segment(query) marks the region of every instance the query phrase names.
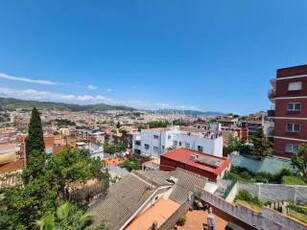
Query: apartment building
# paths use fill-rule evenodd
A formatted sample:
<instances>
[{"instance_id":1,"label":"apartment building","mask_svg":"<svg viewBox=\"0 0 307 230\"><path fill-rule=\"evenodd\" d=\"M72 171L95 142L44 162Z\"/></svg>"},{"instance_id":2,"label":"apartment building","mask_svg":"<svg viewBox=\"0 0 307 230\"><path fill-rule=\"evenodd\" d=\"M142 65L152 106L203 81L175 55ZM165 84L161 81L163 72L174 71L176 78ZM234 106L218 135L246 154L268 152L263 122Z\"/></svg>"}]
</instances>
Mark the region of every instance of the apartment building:
<instances>
[{"instance_id":1,"label":"apartment building","mask_svg":"<svg viewBox=\"0 0 307 230\"><path fill-rule=\"evenodd\" d=\"M307 65L300 66L297 66L279 69L277 71L276 79L271 80L272 89L269 92L269 98L272 102L276 110L270 111L270 115L274 117L274 149L273 154L275 155L289 158L298 151L299 144L303 143L307 143L307 131L306 133L307 125Z\"/></svg>"},{"instance_id":2,"label":"apartment building","mask_svg":"<svg viewBox=\"0 0 307 230\"><path fill-rule=\"evenodd\" d=\"M166 152L168 149L173 148L182 147L188 149L194 150L216 156L222 157L223 151L223 138L221 134L222 133L210 131L194 133L180 130L178 126L176 126L169 128L165 128L143 129L140 133L133 136L133 150L135 154L139 154L153 156L157 157Z\"/></svg>"}]
</instances>

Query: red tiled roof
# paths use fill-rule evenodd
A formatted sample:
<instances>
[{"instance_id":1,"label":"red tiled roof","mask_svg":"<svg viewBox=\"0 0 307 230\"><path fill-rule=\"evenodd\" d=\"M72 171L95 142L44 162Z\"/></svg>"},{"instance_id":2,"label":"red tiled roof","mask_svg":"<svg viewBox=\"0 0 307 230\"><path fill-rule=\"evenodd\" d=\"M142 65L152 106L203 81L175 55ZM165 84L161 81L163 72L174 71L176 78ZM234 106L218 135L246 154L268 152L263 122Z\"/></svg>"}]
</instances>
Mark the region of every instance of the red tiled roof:
<instances>
[{"instance_id":1,"label":"red tiled roof","mask_svg":"<svg viewBox=\"0 0 307 230\"><path fill-rule=\"evenodd\" d=\"M6 173L22 169L24 164L24 159L21 159L11 162L3 164L0 165L0 173Z\"/></svg>"},{"instance_id":2,"label":"red tiled roof","mask_svg":"<svg viewBox=\"0 0 307 230\"><path fill-rule=\"evenodd\" d=\"M122 159L118 158L110 158L105 160L105 165L108 166L116 166L120 165L123 161Z\"/></svg>"},{"instance_id":3,"label":"red tiled roof","mask_svg":"<svg viewBox=\"0 0 307 230\"><path fill-rule=\"evenodd\" d=\"M172 128L163 127L160 127L156 128L151 128L147 130L161 131L170 131L171 129Z\"/></svg>"},{"instance_id":4,"label":"red tiled roof","mask_svg":"<svg viewBox=\"0 0 307 230\"><path fill-rule=\"evenodd\" d=\"M161 156L161 158L165 158L185 164L193 167L202 170L218 175L220 175L230 164L230 160L226 158L217 157L215 156L196 151L183 148L177 148L179 149L172 150L168 152ZM193 159L193 155L195 155L196 153L199 157L199 159L206 159L217 160L221 161L220 167L216 167L202 163L197 162Z\"/></svg>"}]
</instances>

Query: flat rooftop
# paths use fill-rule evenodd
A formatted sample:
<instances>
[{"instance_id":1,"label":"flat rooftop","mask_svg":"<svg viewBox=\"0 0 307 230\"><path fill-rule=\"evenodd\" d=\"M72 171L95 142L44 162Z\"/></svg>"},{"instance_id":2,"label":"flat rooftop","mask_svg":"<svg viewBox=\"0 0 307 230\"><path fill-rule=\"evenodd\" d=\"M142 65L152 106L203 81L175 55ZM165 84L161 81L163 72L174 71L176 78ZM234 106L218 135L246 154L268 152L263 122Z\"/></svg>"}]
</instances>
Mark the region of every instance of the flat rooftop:
<instances>
[{"instance_id":1,"label":"flat rooftop","mask_svg":"<svg viewBox=\"0 0 307 230\"><path fill-rule=\"evenodd\" d=\"M178 226L177 229L180 230L190 230L203 229L203 224L206 223L207 223L207 217L208 213L207 211L199 210L194 210L192 211L188 211L186 215L186 222L184 226ZM228 221L221 216L215 215L213 212L213 214L215 218L216 228L217 230L224 229L225 229L228 223Z\"/></svg>"},{"instance_id":2,"label":"flat rooftop","mask_svg":"<svg viewBox=\"0 0 307 230\"><path fill-rule=\"evenodd\" d=\"M164 199L162 198L151 207L131 222L131 224L125 229L128 230L137 230L142 229L146 230L150 228L155 221L158 225L159 228L173 213L174 213L179 209L180 205L177 203L169 199Z\"/></svg>"},{"instance_id":3,"label":"flat rooftop","mask_svg":"<svg viewBox=\"0 0 307 230\"><path fill-rule=\"evenodd\" d=\"M167 158L171 160L183 163L187 165L219 175L230 163L229 159L225 158L222 158L214 156L193 150L182 148L177 148L179 149L172 150L168 152L161 156L162 157Z\"/></svg>"},{"instance_id":4,"label":"flat rooftop","mask_svg":"<svg viewBox=\"0 0 307 230\"><path fill-rule=\"evenodd\" d=\"M17 143L1 143L0 146L0 154L8 153L11 152L15 153L16 151Z\"/></svg>"}]
</instances>

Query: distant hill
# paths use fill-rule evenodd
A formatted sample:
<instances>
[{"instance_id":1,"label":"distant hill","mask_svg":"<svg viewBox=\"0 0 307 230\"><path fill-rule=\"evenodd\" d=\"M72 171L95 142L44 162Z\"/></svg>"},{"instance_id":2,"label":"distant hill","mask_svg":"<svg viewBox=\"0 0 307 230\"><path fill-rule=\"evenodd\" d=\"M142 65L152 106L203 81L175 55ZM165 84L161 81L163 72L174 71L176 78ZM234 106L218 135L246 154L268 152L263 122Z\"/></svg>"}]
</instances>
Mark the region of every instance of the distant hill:
<instances>
[{"instance_id":1,"label":"distant hill","mask_svg":"<svg viewBox=\"0 0 307 230\"><path fill-rule=\"evenodd\" d=\"M5 109L9 110L22 109L33 109L31 108L36 107L39 109L53 110L74 111L89 111L93 112L97 111L114 110L119 110L132 111L136 109L130 107L124 106L110 105L102 103L90 105L84 105L70 104L54 102L46 102L23 100L16 99L10 98L4 98L0 97L0 109L5 110Z\"/></svg>"},{"instance_id":2,"label":"distant hill","mask_svg":"<svg viewBox=\"0 0 307 230\"><path fill-rule=\"evenodd\" d=\"M206 116L221 116L225 115L225 113L212 111L203 112L203 111L192 110L188 110L170 109L159 109L154 111L155 113L164 114L179 114L195 116L203 115Z\"/></svg>"},{"instance_id":3,"label":"distant hill","mask_svg":"<svg viewBox=\"0 0 307 230\"><path fill-rule=\"evenodd\" d=\"M227 113L212 111L208 111L204 112L204 115L209 116L223 116L227 115Z\"/></svg>"}]
</instances>

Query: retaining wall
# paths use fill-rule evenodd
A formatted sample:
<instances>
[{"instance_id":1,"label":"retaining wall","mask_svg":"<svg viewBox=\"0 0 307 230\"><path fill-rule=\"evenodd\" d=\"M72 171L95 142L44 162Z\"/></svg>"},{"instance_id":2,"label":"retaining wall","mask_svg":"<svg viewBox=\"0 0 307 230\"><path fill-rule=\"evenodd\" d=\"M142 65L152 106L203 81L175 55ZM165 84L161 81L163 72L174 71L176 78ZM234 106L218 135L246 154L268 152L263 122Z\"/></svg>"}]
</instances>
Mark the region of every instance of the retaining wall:
<instances>
[{"instance_id":1,"label":"retaining wall","mask_svg":"<svg viewBox=\"0 0 307 230\"><path fill-rule=\"evenodd\" d=\"M299 222L293 219L283 215L280 213L275 211L268 208L264 208L259 212L240 205L234 205L226 201L221 198L202 190L197 192L200 194L200 199L217 209L234 218L248 225L252 228L266 230L284 230L288 229L299 230L307 230L307 225Z\"/></svg>"},{"instance_id":2,"label":"retaining wall","mask_svg":"<svg viewBox=\"0 0 307 230\"><path fill-rule=\"evenodd\" d=\"M247 190L250 193L255 196L258 196L260 200L274 202L286 201L290 201L296 203L303 203L307 202L307 186L282 185L280 184L273 184L253 183L255 184L248 183L244 183L238 182L237 185L238 190L243 189Z\"/></svg>"}]
</instances>

